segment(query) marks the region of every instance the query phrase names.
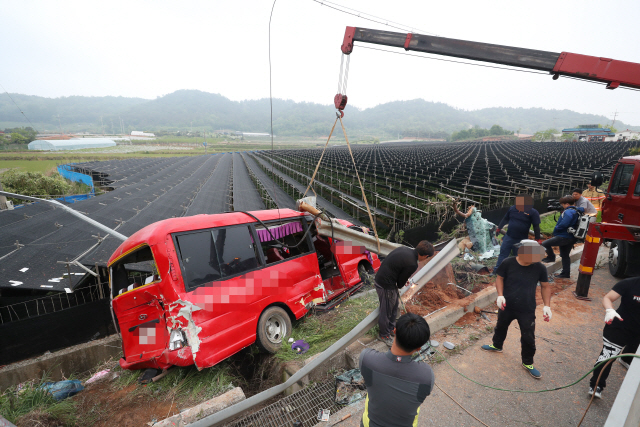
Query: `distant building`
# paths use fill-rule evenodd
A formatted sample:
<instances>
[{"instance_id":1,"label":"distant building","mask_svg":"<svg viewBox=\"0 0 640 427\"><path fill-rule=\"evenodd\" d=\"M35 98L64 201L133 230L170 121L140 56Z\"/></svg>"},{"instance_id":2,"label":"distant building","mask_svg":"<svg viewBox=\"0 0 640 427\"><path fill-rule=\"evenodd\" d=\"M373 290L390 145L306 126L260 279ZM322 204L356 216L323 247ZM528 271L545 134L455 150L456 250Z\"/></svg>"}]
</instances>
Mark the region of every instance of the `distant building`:
<instances>
[{"instance_id":1,"label":"distant building","mask_svg":"<svg viewBox=\"0 0 640 427\"><path fill-rule=\"evenodd\" d=\"M588 142L605 141L605 138L614 137L615 135L610 129L606 128L601 128L596 124L594 125L580 125L576 128L568 128L562 130L562 134L567 134L571 133L575 134L576 138L580 141Z\"/></svg>"},{"instance_id":2,"label":"distant building","mask_svg":"<svg viewBox=\"0 0 640 427\"><path fill-rule=\"evenodd\" d=\"M132 131L131 134L131 136L144 137L155 137L155 134L151 133L147 133L139 131Z\"/></svg>"},{"instance_id":3,"label":"distant building","mask_svg":"<svg viewBox=\"0 0 640 427\"><path fill-rule=\"evenodd\" d=\"M41 139L32 141L28 145L28 150L54 151L73 150L93 148L100 148L116 146L117 145L113 140L104 138L77 138L79 139L59 140L43 140Z\"/></svg>"},{"instance_id":4,"label":"distant building","mask_svg":"<svg viewBox=\"0 0 640 427\"><path fill-rule=\"evenodd\" d=\"M621 141L640 140L640 132L636 131L631 131L627 129L627 130L620 132L615 133L614 137L609 137L605 140L607 141Z\"/></svg>"},{"instance_id":5,"label":"distant building","mask_svg":"<svg viewBox=\"0 0 640 427\"><path fill-rule=\"evenodd\" d=\"M268 133L259 133L241 132L236 132L236 136L237 135L248 137L269 137L272 136Z\"/></svg>"}]
</instances>

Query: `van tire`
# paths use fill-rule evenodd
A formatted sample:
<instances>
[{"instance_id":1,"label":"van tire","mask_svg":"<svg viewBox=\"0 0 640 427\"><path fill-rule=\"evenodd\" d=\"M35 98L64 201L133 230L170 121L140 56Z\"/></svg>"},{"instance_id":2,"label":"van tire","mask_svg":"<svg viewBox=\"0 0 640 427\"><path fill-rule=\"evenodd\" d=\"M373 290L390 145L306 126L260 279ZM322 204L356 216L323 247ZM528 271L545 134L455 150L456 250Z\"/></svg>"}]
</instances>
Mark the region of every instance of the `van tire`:
<instances>
[{"instance_id":1,"label":"van tire","mask_svg":"<svg viewBox=\"0 0 640 427\"><path fill-rule=\"evenodd\" d=\"M609 251L609 271L612 276L620 278L625 277L626 266L627 256L627 249L628 242L619 240L612 240Z\"/></svg>"},{"instance_id":2,"label":"van tire","mask_svg":"<svg viewBox=\"0 0 640 427\"><path fill-rule=\"evenodd\" d=\"M368 271L366 266L365 263L360 263L358 266L358 272L360 280L365 286L369 284L370 280L372 282L371 277L370 279L371 276Z\"/></svg>"},{"instance_id":3,"label":"van tire","mask_svg":"<svg viewBox=\"0 0 640 427\"><path fill-rule=\"evenodd\" d=\"M272 354L276 353L286 339L291 334L292 326L291 319L285 310L277 306L273 306L266 309L261 315L258 323L256 343L261 350Z\"/></svg>"}]
</instances>

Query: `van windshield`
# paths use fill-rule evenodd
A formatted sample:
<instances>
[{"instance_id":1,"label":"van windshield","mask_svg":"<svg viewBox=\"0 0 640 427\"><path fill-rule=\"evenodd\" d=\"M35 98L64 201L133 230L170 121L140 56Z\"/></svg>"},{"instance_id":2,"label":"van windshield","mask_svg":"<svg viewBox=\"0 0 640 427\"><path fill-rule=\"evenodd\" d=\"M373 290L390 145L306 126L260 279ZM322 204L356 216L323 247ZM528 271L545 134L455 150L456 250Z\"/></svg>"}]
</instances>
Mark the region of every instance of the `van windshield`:
<instances>
[{"instance_id":1,"label":"van windshield","mask_svg":"<svg viewBox=\"0 0 640 427\"><path fill-rule=\"evenodd\" d=\"M160 280L160 276L153 257L152 252L149 246L144 246L128 254L111 265L110 270L110 279L113 298L123 293L156 281Z\"/></svg>"}]
</instances>

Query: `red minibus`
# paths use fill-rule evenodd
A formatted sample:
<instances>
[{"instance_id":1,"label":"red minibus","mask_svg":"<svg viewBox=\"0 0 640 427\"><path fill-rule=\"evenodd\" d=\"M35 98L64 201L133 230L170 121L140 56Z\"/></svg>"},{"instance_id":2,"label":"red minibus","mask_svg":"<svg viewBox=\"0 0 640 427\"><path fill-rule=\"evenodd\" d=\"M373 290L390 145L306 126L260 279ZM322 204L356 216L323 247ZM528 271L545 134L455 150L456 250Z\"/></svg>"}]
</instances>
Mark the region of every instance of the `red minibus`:
<instances>
[{"instance_id":1,"label":"red minibus","mask_svg":"<svg viewBox=\"0 0 640 427\"><path fill-rule=\"evenodd\" d=\"M255 342L264 351L275 352L291 331L292 319L301 319L315 304L325 304L339 296L357 289L363 275L377 271L380 265L378 257L359 246L318 235L311 215L288 209L234 212L167 219L152 224L138 231L121 244L108 261L113 315L122 336L123 355L119 364L126 369L165 369L173 365L184 366L194 364L200 369L212 366ZM343 225L352 226L348 221L340 220Z\"/></svg>"}]
</instances>

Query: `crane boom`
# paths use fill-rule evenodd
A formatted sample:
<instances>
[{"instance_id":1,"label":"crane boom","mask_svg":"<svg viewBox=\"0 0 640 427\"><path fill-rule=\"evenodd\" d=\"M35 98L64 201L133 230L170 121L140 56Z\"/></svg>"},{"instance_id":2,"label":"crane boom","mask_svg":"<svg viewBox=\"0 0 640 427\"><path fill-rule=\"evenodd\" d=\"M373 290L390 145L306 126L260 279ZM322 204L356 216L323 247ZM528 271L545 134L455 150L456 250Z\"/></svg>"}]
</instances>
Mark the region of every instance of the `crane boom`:
<instances>
[{"instance_id":1,"label":"crane boom","mask_svg":"<svg viewBox=\"0 0 640 427\"><path fill-rule=\"evenodd\" d=\"M606 89L614 89L621 86L631 88L640 89L640 64L636 63L567 52L552 52L454 39L413 33L402 33L347 26L341 50L347 56L353 51L354 43L359 42L402 48L406 50L453 57L549 72L555 80L562 76L568 76L607 84ZM335 99L336 108L342 110L346 105L346 95L338 94Z\"/></svg>"}]
</instances>

